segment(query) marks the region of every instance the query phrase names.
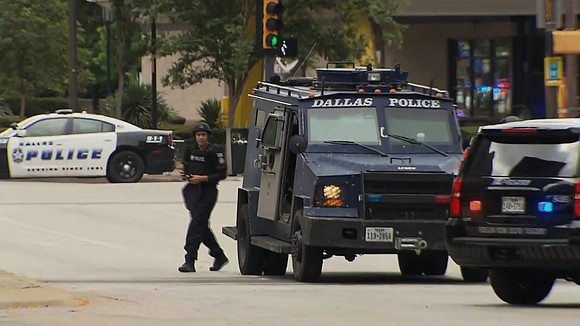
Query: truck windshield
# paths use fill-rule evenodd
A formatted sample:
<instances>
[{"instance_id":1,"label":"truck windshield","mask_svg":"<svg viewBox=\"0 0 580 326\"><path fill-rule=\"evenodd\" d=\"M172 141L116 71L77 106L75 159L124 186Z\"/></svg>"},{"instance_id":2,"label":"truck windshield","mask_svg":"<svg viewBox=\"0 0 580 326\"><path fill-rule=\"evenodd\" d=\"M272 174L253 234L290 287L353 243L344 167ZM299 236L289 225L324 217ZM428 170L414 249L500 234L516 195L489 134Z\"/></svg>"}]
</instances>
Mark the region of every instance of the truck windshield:
<instances>
[{"instance_id":1,"label":"truck windshield","mask_svg":"<svg viewBox=\"0 0 580 326\"><path fill-rule=\"evenodd\" d=\"M414 139L421 143L433 145L446 145L453 142L452 138L449 114L446 110L426 109L392 108L385 108L386 118L387 133L397 135L404 136L411 139ZM390 141L390 145L401 145L408 142L403 139L397 139L395 138ZM422 146L418 142L417 146Z\"/></svg>"},{"instance_id":2,"label":"truck windshield","mask_svg":"<svg viewBox=\"0 0 580 326\"><path fill-rule=\"evenodd\" d=\"M309 143L323 143L328 140L343 141L348 141L368 145L379 145L379 132L376 108L325 108L323 109L310 109L308 112L308 129Z\"/></svg>"}]
</instances>

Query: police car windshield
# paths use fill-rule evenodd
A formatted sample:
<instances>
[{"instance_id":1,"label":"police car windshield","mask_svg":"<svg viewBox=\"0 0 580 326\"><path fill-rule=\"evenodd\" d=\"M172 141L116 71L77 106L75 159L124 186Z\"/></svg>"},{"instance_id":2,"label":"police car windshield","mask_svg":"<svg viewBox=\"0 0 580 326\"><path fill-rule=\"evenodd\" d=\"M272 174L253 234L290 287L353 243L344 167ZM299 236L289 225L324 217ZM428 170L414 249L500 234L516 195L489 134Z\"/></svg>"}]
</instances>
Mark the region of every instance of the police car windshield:
<instances>
[{"instance_id":1,"label":"police car windshield","mask_svg":"<svg viewBox=\"0 0 580 326\"><path fill-rule=\"evenodd\" d=\"M321 144L328 140L352 142L365 145L380 145L378 122L376 108L370 107L364 108L334 108L312 109L308 109L308 135L310 144Z\"/></svg>"}]
</instances>

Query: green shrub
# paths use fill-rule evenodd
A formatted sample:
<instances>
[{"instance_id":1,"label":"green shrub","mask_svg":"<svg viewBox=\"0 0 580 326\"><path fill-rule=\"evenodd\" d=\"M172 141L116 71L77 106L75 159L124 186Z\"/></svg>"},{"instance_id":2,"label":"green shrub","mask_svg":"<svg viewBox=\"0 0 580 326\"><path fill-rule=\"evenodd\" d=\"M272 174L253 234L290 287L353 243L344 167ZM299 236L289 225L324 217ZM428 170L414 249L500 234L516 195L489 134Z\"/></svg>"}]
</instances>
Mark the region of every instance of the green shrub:
<instances>
[{"instance_id":1,"label":"green shrub","mask_svg":"<svg viewBox=\"0 0 580 326\"><path fill-rule=\"evenodd\" d=\"M151 124L152 97L150 84L141 84L135 74L128 78L123 100L122 115L121 119L136 125L142 128L149 128ZM158 126L168 121L170 116L175 116L173 109L169 107L164 99L157 93L157 122ZM102 111L103 114L110 116L115 116L116 104L116 97L111 97L106 102L105 106Z\"/></svg>"},{"instance_id":2,"label":"green shrub","mask_svg":"<svg viewBox=\"0 0 580 326\"><path fill-rule=\"evenodd\" d=\"M178 115L172 115L168 118L167 122L171 124L180 125L184 125L186 121L186 118L182 117Z\"/></svg>"},{"instance_id":3,"label":"green shrub","mask_svg":"<svg viewBox=\"0 0 580 326\"><path fill-rule=\"evenodd\" d=\"M0 115L0 129L2 129L2 130L9 127L11 123L20 121L20 119L18 116L14 115Z\"/></svg>"},{"instance_id":4,"label":"green shrub","mask_svg":"<svg viewBox=\"0 0 580 326\"><path fill-rule=\"evenodd\" d=\"M34 115L53 112L59 108L66 108L70 107L67 98L43 98L31 97L26 99L25 114L26 117L34 116ZM8 107L13 114L18 115L20 114L20 98L6 98L5 102Z\"/></svg>"},{"instance_id":5,"label":"green shrub","mask_svg":"<svg viewBox=\"0 0 580 326\"><path fill-rule=\"evenodd\" d=\"M199 114L202 119L201 121L207 123L212 129L224 127L223 126L224 119L220 101L214 98L203 101L198 109Z\"/></svg>"}]
</instances>

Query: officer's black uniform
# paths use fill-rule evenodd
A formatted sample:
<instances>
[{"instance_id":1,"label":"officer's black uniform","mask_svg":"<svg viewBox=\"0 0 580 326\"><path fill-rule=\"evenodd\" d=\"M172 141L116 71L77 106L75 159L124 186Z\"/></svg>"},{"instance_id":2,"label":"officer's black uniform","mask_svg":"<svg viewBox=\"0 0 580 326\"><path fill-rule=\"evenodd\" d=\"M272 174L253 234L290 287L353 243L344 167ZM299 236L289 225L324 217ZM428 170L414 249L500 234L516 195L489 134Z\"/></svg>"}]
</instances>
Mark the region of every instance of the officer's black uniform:
<instances>
[{"instance_id":1,"label":"officer's black uniform","mask_svg":"<svg viewBox=\"0 0 580 326\"><path fill-rule=\"evenodd\" d=\"M183 168L185 174L198 175L208 175L208 181L197 184L192 184L188 183L182 190L183 196L186 206L190 212L191 218L186 237L186 240L184 248L187 252L185 256L185 264L178 269L182 272L195 272L194 262L198 257L198 251L201 243L208 247L210 256L215 257L214 264L209 270L218 270L228 261L223 251L217 242L215 237L209 226L209 218L217 200L218 193L217 186L218 182L226 178L227 170L223 153L221 149L213 144L209 143L205 150L201 150L197 144L186 148L183 159ZM205 131L210 133L208 124L199 124L194 129L194 135L199 131Z\"/></svg>"}]
</instances>

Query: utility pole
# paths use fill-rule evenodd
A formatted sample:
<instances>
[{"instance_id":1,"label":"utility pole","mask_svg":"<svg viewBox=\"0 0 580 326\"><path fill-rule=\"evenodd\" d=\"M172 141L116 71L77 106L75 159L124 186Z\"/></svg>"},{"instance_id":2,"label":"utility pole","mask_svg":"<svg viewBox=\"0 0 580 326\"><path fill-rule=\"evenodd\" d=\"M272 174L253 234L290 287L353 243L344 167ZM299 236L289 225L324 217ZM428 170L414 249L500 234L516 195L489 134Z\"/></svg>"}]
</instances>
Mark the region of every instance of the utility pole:
<instances>
[{"instance_id":1,"label":"utility pole","mask_svg":"<svg viewBox=\"0 0 580 326\"><path fill-rule=\"evenodd\" d=\"M566 75L567 97L567 117L577 117L577 105L578 107L577 98L577 54L568 54L566 57L565 67ZM577 30L577 19L576 15L577 5L577 0L567 0L567 5L565 19L566 29L571 30Z\"/></svg>"},{"instance_id":2,"label":"utility pole","mask_svg":"<svg viewBox=\"0 0 580 326\"><path fill-rule=\"evenodd\" d=\"M157 92L156 61L156 24L155 15L151 14L151 68L151 95L152 99L151 114L151 129L157 129L158 114L157 109Z\"/></svg>"},{"instance_id":3,"label":"utility pole","mask_svg":"<svg viewBox=\"0 0 580 326\"><path fill-rule=\"evenodd\" d=\"M77 11L77 0L68 0L69 18L69 88L69 104L73 111L78 111L78 95L77 62L77 37L76 33Z\"/></svg>"}]
</instances>

